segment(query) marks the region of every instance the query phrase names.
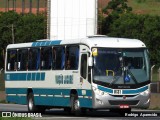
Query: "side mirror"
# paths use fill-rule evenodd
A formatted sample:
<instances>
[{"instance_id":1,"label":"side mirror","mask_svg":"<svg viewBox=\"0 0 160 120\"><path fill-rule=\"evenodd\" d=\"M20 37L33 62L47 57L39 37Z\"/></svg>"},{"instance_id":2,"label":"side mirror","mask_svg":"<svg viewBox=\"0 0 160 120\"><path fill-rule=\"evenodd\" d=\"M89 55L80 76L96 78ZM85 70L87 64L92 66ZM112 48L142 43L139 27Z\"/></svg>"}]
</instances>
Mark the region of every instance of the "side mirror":
<instances>
[{"instance_id":1,"label":"side mirror","mask_svg":"<svg viewBox=\"0 0 160 120\"><path fill-rule=\"evenodd\" d=\"M94 58L90 57L88 59L88 66L91 67L93 66L93 59Z\"/></svg>"}]
</instances>

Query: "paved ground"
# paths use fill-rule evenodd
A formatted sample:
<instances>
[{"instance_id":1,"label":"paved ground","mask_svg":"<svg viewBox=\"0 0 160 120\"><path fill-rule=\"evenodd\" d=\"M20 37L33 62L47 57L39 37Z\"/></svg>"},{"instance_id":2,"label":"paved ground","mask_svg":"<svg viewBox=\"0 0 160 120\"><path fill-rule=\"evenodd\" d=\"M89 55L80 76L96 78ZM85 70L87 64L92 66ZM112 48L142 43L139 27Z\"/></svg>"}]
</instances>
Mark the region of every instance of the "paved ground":
<instances>
[{"instance_id":1,"label":"paved ground","mask_svg":"<svg viewBox=\"0 0 160 120\"><path fill-rule=\"evenodd\" d=\"M38 117L33 117L34 119L39 120L60 120L64 119L73 120L85 120L83 119L94 120L126 120L130 119L129 120L133 119L134 120L149 119L147 120L154 119L152 120L158 119L156 120L160 119L160 110L147 110L133 109L130 114L125 113L125 117L121 117L121 115L117 113L110 112L107 110L92 111L88 111L85 115L77 116L71 115L66 112L65 113L63 109L50 109L52 110L47 110L44 114L38 113L39 114ZM0 113L3 112L2 114L4 115L4 111L7 111L8 114L9 112L12 116L13 117L17 115L27 114L31 114L33 113L28 113L26 105L8 104L0 104Z\"/></svg>"}]
</instances>

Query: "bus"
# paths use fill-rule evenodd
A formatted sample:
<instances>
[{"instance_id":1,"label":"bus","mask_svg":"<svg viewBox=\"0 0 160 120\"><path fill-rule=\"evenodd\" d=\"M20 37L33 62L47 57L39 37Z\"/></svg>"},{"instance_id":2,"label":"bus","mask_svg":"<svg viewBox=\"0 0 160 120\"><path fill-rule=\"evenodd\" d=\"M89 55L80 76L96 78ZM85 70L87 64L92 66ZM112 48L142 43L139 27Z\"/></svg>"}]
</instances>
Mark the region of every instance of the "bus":
<instances>
[{"instance_id":1,"label":"bus","mask_svg":"<svg viewBox=\"0 0 160 120\"><path fill-rule=\"evenodd\" d=\"M14 44L8 45L6 49L5 68L5 81L6 99L8 102L27 105L29 112L37 112L35 111L43 112L47 109L56 108L64 108L64 110L77 114L89 110L108 109L112 111L117 110L120 112L130 112L132 108L141 108L145 109L149 107L150 101L150 64L148 55L148 51L145 45L142 41L135 39L119 38L115 38L104 36L91 36L84 38L65 41L66 40L40 40L35 42Z\"/></svg>"}]
</instances>

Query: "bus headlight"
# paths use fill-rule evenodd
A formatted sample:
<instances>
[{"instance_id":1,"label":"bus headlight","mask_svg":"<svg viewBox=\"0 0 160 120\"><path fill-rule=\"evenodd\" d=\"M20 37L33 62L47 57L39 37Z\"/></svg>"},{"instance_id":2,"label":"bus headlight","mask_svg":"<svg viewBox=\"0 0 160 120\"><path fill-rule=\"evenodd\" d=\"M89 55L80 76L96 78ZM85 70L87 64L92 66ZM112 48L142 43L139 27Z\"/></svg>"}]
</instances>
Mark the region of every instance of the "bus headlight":
<instances>
[{"instance_id":1,"label":"bus headlight","mask_svg":"<svg viewBox=\"0 0 160 120\"><path fill-rule=\"evenodd\" d=\"M146 91L140 93L140 95L147 96L151 93L150 92L148 88Z\"/></svg>"},{"instance_id":2,"label":"bus headlight","mask_svg":"<svg viewBox=\"0 0 160 120\"><path fill-rule=\"evenodd\" d=\"M93 86L93 91L98 95L106 95L107 93L98 89L94 87Z\"/></svg>"}]
</instances>

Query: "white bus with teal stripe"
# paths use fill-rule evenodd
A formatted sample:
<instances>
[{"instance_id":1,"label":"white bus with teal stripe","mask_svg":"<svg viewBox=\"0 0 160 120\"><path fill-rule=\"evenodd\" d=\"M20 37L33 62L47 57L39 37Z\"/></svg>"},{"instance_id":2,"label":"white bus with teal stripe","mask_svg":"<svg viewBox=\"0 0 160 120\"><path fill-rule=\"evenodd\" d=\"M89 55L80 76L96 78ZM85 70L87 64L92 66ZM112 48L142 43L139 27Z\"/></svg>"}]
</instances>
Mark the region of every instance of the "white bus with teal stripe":
<instances>
[{"instance_id":1,"label":"white bus with teal stripe","mask_svg":"<svg viewBox=\"0 0 160 120\"><path fill-rule=\"evenodd\" d=\"M12 44L8 45L6 50L5 75L6 101L19 104L27 104L30 112L40 111L41 112L51 108L63 108L68 111L78 114L83 111L94 109L105 109L125 111L129 111L133 108L148 108L150 101L150 68L147 48L144 43L139 40L134 39L116 38L112 38L104 36L95 36L91 37L66 41L60 40L40 40L36 42L28 43Z\"/></svg>"}]
</instances>

